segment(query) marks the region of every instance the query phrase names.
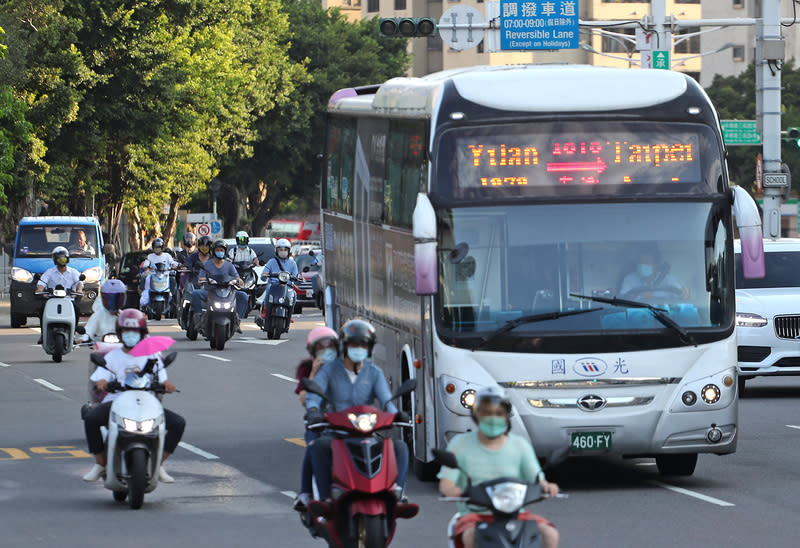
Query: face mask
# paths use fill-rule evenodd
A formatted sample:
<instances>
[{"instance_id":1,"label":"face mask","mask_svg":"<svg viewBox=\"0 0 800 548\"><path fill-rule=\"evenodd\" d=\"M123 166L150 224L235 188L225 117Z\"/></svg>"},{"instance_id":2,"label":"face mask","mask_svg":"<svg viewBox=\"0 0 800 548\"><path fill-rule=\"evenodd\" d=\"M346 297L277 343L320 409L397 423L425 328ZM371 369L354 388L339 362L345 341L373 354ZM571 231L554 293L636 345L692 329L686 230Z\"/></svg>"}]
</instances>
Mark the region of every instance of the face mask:
<instances>
[{"instance_id":1,"label":"face mask","mask_svg":"<svg viewBox=\"0 0 800 548\"><path fill-rule=\"evenodd\" d=\"M284 250L281 250L277 252L277 254L280 259L284 259L288 258L288 251Z\"/></svg>"},{"instance_id":2,"label":"face mask","mask_svg":"<svg viewBox=\"0 0 800 548\"><path fill-rule=\"evenodd\" d=\"M337 351L332 348L326 348L318 351L317 350L316 357L326 362L331 361L337 357Z\"/></svg>"},{"instance_id":3,"label":"face mask","mask_svg":"<svg viewBox=\"0 0 800 548\"><path fill-rule=\"evenodd\" d=\"M207 255L210 251L211 250L207 247L200 247L198 248L201 254Z\"/></svg>"},{"instance_id":4,"label":"face mask","mask_svg":"<svg viewBox=\"0 0 800 548\"><path fill-rule=\"evenodd\" d=\"M223 259L225 256L225 252L221 251L218 251L214 253L215 257L219 259Z\"/></svg>"},{"instance_id":5,"label":"face mask","mask_svg":"<svg viewBox=\"0 0 800 548\"><path fill-rule=\"evenodd\" d=\"M356 363L360 363L367 358L369 353L368 349L359 347L352 347L347 349L347 353L348 357L352 362Z\"/></svg>"},{"instance_id":6,"label":"face mask","mask_svg":"<svg viewBox=\"0 0 800 548\"><path fill-rule=\"evenodd\" d=\"M157 247L153 249L153 250L155 254L160 255L163 251L163 249L159 247Z\"/></svg>"},{"instance_id":7,"label":"face mask","mask_svg":"<svg viewBox=\"0 0 800 548\"><path fill-rule=\"evenodd\" d=\"M479 422L479 428L481 432L489 438L495 438L505 433L508 426L507 421L505 417L491 416L481 418Z\"/></svg>"},{"instance_id":8,"label":"face mask","mask_svg":"<svg viewBox=\"0 0 800 548\"><path fill-rule=\"evenodd\" d=\"M637 264L637 271L640 276L647 278L653 275L654 270L652 265L648 264Z\"/></svg>"},{"instance_id":9,"label":"face mask","mask_svg":"<svg viewBox=\"0 0 800 548\"><path fill-rule=\"evenodd\" d=\"M66 265L69 261L69 259L65 257L57 257L55 261L57 265L62 266Z\"/></svg>"},{"instance_id":10,"label":"face mask","mask_svg":"<svg viewBox=\"0 0 800 548\"><path fill-rule=\"evenodd\" d=\"M134 331L124 331L121 336L122 342L127 348L131 348L137 344L141 339L141 333Z\"/></svg>"}]
</instances>

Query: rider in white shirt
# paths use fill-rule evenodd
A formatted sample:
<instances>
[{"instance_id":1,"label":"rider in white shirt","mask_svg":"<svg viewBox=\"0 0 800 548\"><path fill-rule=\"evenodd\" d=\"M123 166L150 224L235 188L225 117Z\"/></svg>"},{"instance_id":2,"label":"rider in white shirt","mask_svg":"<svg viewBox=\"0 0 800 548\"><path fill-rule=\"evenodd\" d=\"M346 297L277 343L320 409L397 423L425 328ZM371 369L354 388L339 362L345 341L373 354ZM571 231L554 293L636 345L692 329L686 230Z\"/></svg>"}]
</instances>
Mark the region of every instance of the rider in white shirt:
<instances>
[{"instance_id":1,"label":"rider in white shirt","mask_svg":"<svg viewBox=\"0 0 800 548\"><path fill-rule=\"evenodd\" d=\"M164 252L164 240L161 238L156 238L153 242L152 247L152 251L146 258L142 265L145 270L141 274L146 276L140 300L140 306L145 306L149 304L150 271L159 263L167 265L168 268L177 268L178 264L172 256ZM173 294L174 294L174 288L170 287Z\"/></svg>"},{"instance_id":2,"label":"rider in white shirt","mask_svg":"<svg viewBox=\"0 0 800 548\"><path fill-rule=\"evenodd\" d=\"M236 246L228 249L227 253L227 257L233 264L244 262L251 262L258 267L258 261L256 252L251 248L249 246L249 236L247 232L243 231L238 231L235 236L236 242Z\"/></svg>"},{"instance_id":3,"label":"rider in white shirt","mask_svg":"<svg viewBox=\"0 0 800 548\"><path fill-rule=\"evenodd\" d=\"M90 339L94 341L102 341L103 336L107 334L116 332L116 323L119 311L124 305L127 290L125 285L119 280L115 279L111 279L104 282L101 288L100 297L96 299L93 305L93 313L85 325L85 333L84 340Z\"/></svg>"},{"instance_id":4,"label":"rider in white shirt","mask_svg":"<svg viewBox=\"0 0 800 548\"><path fill-rule=\"evenodd\" d=\"M83 286L80 278L81 274L75 269L68 266L69 258L69 252L64 246L58 246L53 249L52 255L54 266L45 271L38 279L36 293L42 293L49 289L54 289L59 285L66 289L81 293ZM72 300L75 318L75 325L77 325L80 315L78 304L80 296L76 296ZM42 338L40 334L38 345L42 343ZM40 313L40 326L42 318ZM44 307L41 311L43 315Z\"/></svg>"}]
</instances>

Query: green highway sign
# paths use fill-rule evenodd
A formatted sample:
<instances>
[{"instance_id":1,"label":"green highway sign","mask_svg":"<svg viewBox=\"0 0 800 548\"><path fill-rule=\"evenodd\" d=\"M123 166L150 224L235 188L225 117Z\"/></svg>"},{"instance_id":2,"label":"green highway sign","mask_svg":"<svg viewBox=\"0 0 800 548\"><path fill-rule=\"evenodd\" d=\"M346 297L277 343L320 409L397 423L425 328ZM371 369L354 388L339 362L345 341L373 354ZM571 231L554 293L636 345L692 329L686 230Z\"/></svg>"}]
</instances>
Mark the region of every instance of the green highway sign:
<instances>
[{"instance_id":1,"label":"green highway sign","mask_svg":"<svg viewBox=\"0 0 800 548\"><path fill-rule=\"evenodd\" d=\"M723 139L727 147L730 146L758 145L762 144L761 134L757 131L756 120L721 120Z\"/></svg>"},{"instance_id":2,"label":"green highway sign","mask_svg":"<svg viewBox=\"0 0 800 548\"><path fill-rule=\"evenodd\" d=\"M656 50L652 52L652 69L662 69L669 70L670 66L670 50Z\"/></svg>"}]
</instances>

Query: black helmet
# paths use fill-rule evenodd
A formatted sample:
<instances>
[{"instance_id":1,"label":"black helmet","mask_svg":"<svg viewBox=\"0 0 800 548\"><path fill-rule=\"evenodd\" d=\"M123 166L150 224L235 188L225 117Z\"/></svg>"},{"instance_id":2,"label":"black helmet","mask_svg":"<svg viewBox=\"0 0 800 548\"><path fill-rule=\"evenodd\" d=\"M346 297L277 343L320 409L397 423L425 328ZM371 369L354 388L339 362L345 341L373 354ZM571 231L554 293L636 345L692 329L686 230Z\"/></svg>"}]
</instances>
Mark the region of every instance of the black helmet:
<instances>
[{"instance_id":1,"label":"black helmet","mask_svg":"<svg viewBox=\"0 0 800 548\"><path fill-rule=\"evenodd\" d=\"M157 248L161 248L163 251L164 245L164 240L160 237L153 240L152 245L153 251Z\"/></svg>"},{"instance_id":2,"label":"black helmet","mask_svg":"<svg viewBox=\"0 0 800 548\"><path fill-rule=\"evenodd\" d=\"M69 251L64 246L58 246L52 250L52 258L55 265L59 266L63 266L69 263Z\"/></svg>"},{"instance_id":3,"label":"black helmet","mask_svg":"<svg viewBox=\"0 0 800 548\"><path fill-rule=\"evenodd\" d=\"M209 236L204 235L199 238L197 242L197 246L200 251L204 253L211 253L211 245L212 241ZM205 251L201 248L206 248L206 251Z\"/></svg>"},{"instance_id":4,"label":"black helmet","mask_svg":"<svg viewBox=\"0 0 800 548\"><path fill-rule=\"evenodd\" d=\"M342 327L339 336L341 343L342 353L346 354L345 350L348 343L356 342L357 343L367 343L370 357L372 354L372 350L376 341L376 330L371 324L363 320L357 319L346 322Z\"/></svg>"},{"instance_id":5,"label":"black helmet","mask_svg":"<svg viewBox=\"0 0 800 548\"><path fill-rule=\"evenodd\" d=\"M512 405L510 400L503 389L495 386L490 386L479 389L475 395L474 403L471 409L471 415L474 422L478 423L477 411L481 405L488 404L500 405L505 408L508 417L510 417L512 412ZM509 418L506 433L510 430L511 422Z\"/></svg>"},{"instance_id":6,"label":"black helmet","mask_svg":"<svg viewBox=\"0 0 800 548\"><path fill-rule=\"evenodd\" d=\"M227 243L222 239L218 239L213 242L212 249L212 251L218 248L223 248L223 250L227 251Z\"/></svg>"}]
</instances>

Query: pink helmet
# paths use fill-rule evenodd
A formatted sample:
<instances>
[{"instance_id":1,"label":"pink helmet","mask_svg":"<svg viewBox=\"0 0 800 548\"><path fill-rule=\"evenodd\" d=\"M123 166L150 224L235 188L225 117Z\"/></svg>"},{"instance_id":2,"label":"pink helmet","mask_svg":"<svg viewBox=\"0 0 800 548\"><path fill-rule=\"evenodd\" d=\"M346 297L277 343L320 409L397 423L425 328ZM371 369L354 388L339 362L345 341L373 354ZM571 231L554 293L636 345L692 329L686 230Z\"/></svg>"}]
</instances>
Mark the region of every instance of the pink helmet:
<instances>
[{"instance_id":1,"label":"pink helmet","mask_svg":"<svg viewBox=\"0 0 800 548\"><path fill-rule=\"evenodd\" d=\"M333 341L338 353L338 336L335 330L327 327L316 327L310 331L307 337L307 349L310 354L313 354L314 345L324 340L329 339Z\"/></svg>"}]
</instances>

